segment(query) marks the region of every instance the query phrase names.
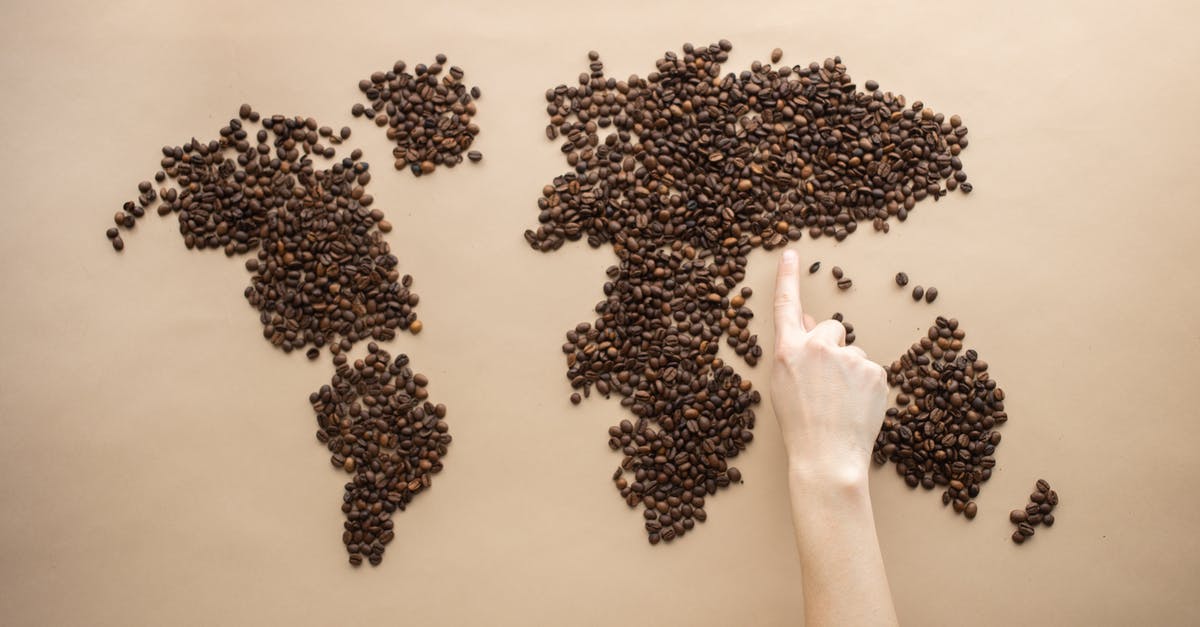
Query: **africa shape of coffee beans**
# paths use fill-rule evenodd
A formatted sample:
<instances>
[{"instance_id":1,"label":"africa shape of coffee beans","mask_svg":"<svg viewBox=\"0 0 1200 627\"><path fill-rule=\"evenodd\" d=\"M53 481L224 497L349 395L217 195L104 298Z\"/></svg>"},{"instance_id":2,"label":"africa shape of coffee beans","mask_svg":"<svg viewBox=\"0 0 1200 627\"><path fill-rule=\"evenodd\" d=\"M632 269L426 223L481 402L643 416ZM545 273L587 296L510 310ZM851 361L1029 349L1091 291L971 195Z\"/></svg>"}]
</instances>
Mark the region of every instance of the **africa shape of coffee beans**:
<instances>
[{"instance_id":1,"label":"africa shape of coffee beans","mask_svg":"<svg viewBox=\"0 0 1200 627\"><path fill-rule=\"evenodd\" d=\"M403 511L415 496L432 485L432 475L443 470L442 460L452 439L445 420L446 406L428 401L427 376L411 371L407 355L400 354L393 361L388 353L371 341L366 357L350 364L344 352L333 357L336 370L330 384L309 396L320 426L316 436L332 453L331 464L355 476L346 484L342 509L346 516L343 537L351 564L358 566L365 557L372 565L379 565L386 546L394 537L392 514Z\"/></svg>"},{"instance_id":2,"label":"africa shape of coffee beans","mask_svg":"<svg viewBox=\"0 0 1200 627\"><path fill-rule=\"evenodd\" d=\"M573 84L547 90L548 138L557 140L571 170L542 188L538 228L524 233L531 247L545 253L582 238L593 247L611 244L619 262L610 268L597 318L568 332L564 348L571 385L587 397L593 389L604 395L615 392L635 418L609 429L609 445L625 455L612 480L630 507L643 506L649 542L671 541L705 520L704 503L718 488L740 481L741 473L727 464L753 440L754 411L761 395L716 354L722 337L752 367L763 353L748 325L753 315L737 285L744 279L748 253L757 247L773 249L808 234L844 239L865 222L886 233L892 217L903 221L919 200L943 196L949 188L970 191L958 155L967 145L966 130L958 116L948 117L867 83L860 92L837 57L804 66L774 66L757 62L740 74L720 74L732 45L725 41L705 47L684 46L681 54L667 52L649 75L622 80L606 77L598 54L591 51L589 69Z\"/></svg>"},{"instance_id":3,"label":"africa shape of coffee beans","mask_svg":"<svg viewBox=\"0 0 1200 627\"><path fill-rule=\"evenodd\" d=\"M471 120L476 112L475 101L482 95L478 87L467 88L462 82L464 71L456 65L445 69L446 56L438 53L432 65L417 64L409 74L405 61L396 61L390 71L377 71L359 82L358 87L368 100L366 104L354 104L351 111L354 116L373 119L378 127L387 127L387 138L396 144L393 153L396 170L408 169L416 176L432 173L438 166L453 167L462 162L465 154L473 163L482 160L481 152L468 150L480 129Z\"/></svg>"},{"instance_id":4,"label":"africa shape of coffee beans","mask_svg":"<svg viewBox=\"0 0 1200 627\"><path fill-rule=\"evenodd\" d=\"M943 487L942 501L970 520L977 514L976 498L983 482L989 479L996 462L995 451L1001 440L1001 434L993 429L1007 421L1004 405L1005 394L989 376L988 365L971 349L963 350L964 333L956 319L939 317L926 334L888 368L888 384L899 389L895 407L888 409L874 448L873 459L876 464L895 463L897 472L910 487Z\"/></svg>"},{"instance_id":5,"label":"africa shape of coffee beans","mask_svg":"<svg viewBox=\"0 0 1200 627\"><path fill-rule=\"evenodd\" d=\"M147 180L140 184L138 203L129 203L115 219L123 228L131 228L154 198L162 198L157 210L160 215L176 213L185 246L190 249L221 249L229 256L254 252L245 267L253 274L244 296L259 311L265 339L286 352L310 346L308 357L315 358L320 347L343 340L392 339L398 329L419 332L421 327L414 310L419 298L410 291L412 278L398 274L397 261L381 235L393 228L365 191L371 176L359 150L326 168L318 168L312 157L334 158L334 148L321 142L339 143L350 136L348 127L336 133L311 118L276 116L262 118L248 105L241 106L239 117L220 129L219 138L205 143L194 139L180 146L164 146L157 181L171 180L176 186L157 193ZM247 125L261 120L261 128L252 135ZM118 251L124 247L118 236L113 242Z\"/></svg>"}]
</instances>

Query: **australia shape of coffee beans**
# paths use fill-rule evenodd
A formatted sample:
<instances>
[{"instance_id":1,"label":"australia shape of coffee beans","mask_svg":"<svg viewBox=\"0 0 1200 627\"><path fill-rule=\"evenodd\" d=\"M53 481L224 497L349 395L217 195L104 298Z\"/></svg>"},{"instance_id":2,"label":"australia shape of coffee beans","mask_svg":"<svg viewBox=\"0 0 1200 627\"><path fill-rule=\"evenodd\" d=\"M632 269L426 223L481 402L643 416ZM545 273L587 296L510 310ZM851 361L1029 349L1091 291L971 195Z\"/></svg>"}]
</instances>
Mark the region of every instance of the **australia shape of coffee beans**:
<instances>
[{"instance_id":1,"label":"australia shape of coffee beans","mask_svg":"<svg viewBox=\"0 0 1200 627\"><path fill-rule=\"evenodd\" d=\"M538 201L538 225L524 234L531 248L549 253L572 241L585 240L591 247L611 246L618 262L608 269L596 318L568 330L563 348L574 403L593 393L618 396L629 416L608 429L608 445L622 457L611 479L627 506L643 508L645 535L652 545L682 537L707 519L706 500L743 477L731 462L751 444L760 394L717 351L722 341L750 367L763 356L757 336L749 331L751 289L741 287L750 250L778 248L807 235L843 240L864 224L886 233L894 219L903 222L920 200L941 198L950 191L971 192L959 155L967 146L967 129L957 115L948 116L869 81L856 85L839 56L803 65L776 64L783 52L772 51L772 63L755 62L738 73L721 73L733 45L724 40L707 46L684 45L681 52L666 52L646 76L607 77L598 52L588 52L588 69L574 82L546 90L547 138L557 142L570 169L545 185Z\"/></svg>"},{"instance_id":2,"label":"australia shape of coffee beans","mask_svg":"<svg viewBox=\"0 0 1200 627\"><path fill-rule=\"evenodd\" d=\"M126 249L121 230L131 230L151 207L161 216L176 214L184 245L190 250L220 249L228 256L249 255L244 265L250 277L244 298L258 311L264 339L285 352L304 350L308 359L317 359L323 347L333 355L334 374L329 384L309 396L319 427L316 438L331 451L331 464L354 477L345 487L342 510L346 518L342 538L352 564L380 564L386 546L394 537L392 516L430 486L451 442L444 405L429 401L427 376L413 371L406 355L392 356L372 341L366 357L350 362L348 352L360 340L390 341L402 330L417 334L424 328L415 311L419 301L410 275L402 275L384 235L394 228L366 190L373 174L359 149L336 161L336 148L352 136L349 126L335 130L310 118L278 115L262 116L246 103L213 140L163 146L159 172L138 184L137 200L126 202L106 234L116 252ZM438 54L433 65L418 64L410 74L403 60L359 83L372 105L353 105L352 115L372 117L396 144L396 167L427 175L438 166L453 167L465 156L475 163L483 156L468 149L479 130L470 120L480 93L459 83L464 71L454 66L439 80L446 57Z\"/></svg>"}]
</instances>

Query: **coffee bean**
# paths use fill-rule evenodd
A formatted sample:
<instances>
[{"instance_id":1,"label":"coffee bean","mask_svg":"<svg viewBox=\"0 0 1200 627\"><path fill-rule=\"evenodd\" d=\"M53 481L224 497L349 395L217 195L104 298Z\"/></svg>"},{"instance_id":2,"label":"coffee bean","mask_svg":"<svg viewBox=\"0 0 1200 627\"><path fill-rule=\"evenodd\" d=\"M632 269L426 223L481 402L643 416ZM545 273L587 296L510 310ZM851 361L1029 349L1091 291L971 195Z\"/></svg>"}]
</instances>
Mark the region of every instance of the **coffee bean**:
<instances>
[{"instance_id":1,"label":"coffee bean","mask_svg":"<svg viewBox=\"0 0 1200 627\"><path fill-rule=\"evenodd\" d=\"M848 278L843 278L837 282L837 287L842 290L849 289L852 285L852 280Z\"/></svg>"},{"instance_id":2,"label":"coffee bean","mask_svg":"<svg viewBox=\"0 0 1200 627\"><path fill-rule=\"evenodd\" d=\"M577 405L582 401L582 396L578 393L572 393L570 397L570 403Z\"/></svg>"},{"instance_id":3,"label":"coffee bean","mask_svg":"<svg viewBox=\"0 0 1200 627\"><path fill-rule=\"evenodd\" d=\"M1018 530L1021 534L1027 538L1033 536L1035 532L1034 527L1030 524L1026 522L1018 523Z\"/></svg>"},{"instance_id":4,"label":"coffee bean","mask_svg":"<svg viewBox=\"0 0 1200 627\"><path fill-rule=\"evenodd\" d=\"M311 360L315 360L319 357L320 353L319 349L314 347L310 348L306 351L306 357Z\"/></svg>"},{"instance_id":5,"label":"coffee bean","mask_svg":"<svg viewBox=\"0 0 1200 627\"><path fill-rule=\"evenodd\" d=\"M808 270L810 274L816 273L819 269L821 265L821 261L814 261L810 266Z\"/></svg>"},{"instance_id":6,"label":"coffee bean","mask_svg":"<svg viewBox=\"0 0 1200 627\"><path fill-rule=\"evenodd\" d=\"M930 287L925 290L925 300L927 303L931 303L935 301L938 295L938 291L936 287Z\"/></svg>"},{"instance_id":7,"label":"coffee bean","mask_svg":"<svg viewBox=\"0 0 1200 627\"><path fill-rule=\"evenodd\" d=\"M119 235L111 239L111 244L115 251L119 251L123 250L124 244L123 240Z\"/></svg>"},{"instance_id":8,"label":"coffee bean","mask_svg":"<svg viewBox=\"0 0 1200 627\"><path fill-rule=\"evenodd\" d=\"M912 297L914 301L920 301L924 295L925 291L923 287L918 285L913 288L912 293Z\"/></svg>"},{"instance_id":9,"label":"coffee bean","mask_svg":"<svg viewBox=\"0 0 1200 627\"><path fill-rule=\"evenodd\" d=\"M1011 537L1012 541L1017 544L1022 544L1027 537L1018 530L1014 530L1014 531Z\"/></svg>"},{"instance_id":10,"label":"coffee bean","mask_svg":"<svg viewBox=\"0 0 1200 627\"><path fill-rule=\"evenodd\" d=\"M563 349L569 385L583 395L603 380L637 425L606 436L631 481L617 493L631 507L652 508L671 497L694 507L694 521L706 520L695 500L710 497L729 484L726 462L753 442L754 408L762 395L725 360L734 354L753 367L764 354L749 326L754 312L734 298L746 274L747 257L755 248L778 249L804 236L846 239L866 220L884 232L893 218L904 221L922 199L940 197L955 175L948 159L960 156L966 135L894 93L857 91L840 57L809 65L755 64L741 73L723 70L733 44L724 39L712 45L687 45L660 58L649 76L608 77L599 54L591 54L577 80L545 90L546 136L561 150L567 169L541 187L536 224L523 235L532 249L549 253L578 240L596 248L612 244L616 262L609 268L595 318L567 331ZM669 524L646 531L655 542L669 529L689 529L674 516ZM913 473L915 485L934 485L933 474ZM733 350L718 357L721 342Z\"/></svg>"},{"instance_id":11,"label":"coffee bean","mask_svg":"<svg viewBox=\"0 0 1200 627\"><path fill-rule=\"evenodd\" d=\"M423 325L422 321L418 320L413 320L409 325L409 331L415 335L420 333L423 329Z\"/></svg>"},{"instance_id":12,"label":"coffee bean","mask_svg":"<svg viewBox=\"0 0 1200 627\"><path fill-rule=\"evenodd\" d=\"M1053 514L1046 513L1042 517L1042 524L1046 526L1053 526L1055 519Z\"/></svg>"},{"instance_id":13,"label":"coffee bean","mask_svg":"<svg viewBox=\"0 0 1200 627\"><path fill-rule=\"evenodd\" d=\"M842 279L844 275L843 269L838 266L834 266L831 271L834 278L837 279Z\"/></svg>"},{"instance_id":14,"label":"coffee bean","mask_svg":"<svg viewBox=\"0 0 1200 627\"><path fill-rule=\"evenodd\" d=\"M727 475L731 483L732 482L741 482L741 472L736 468L728 468Z\"/></svg>"},{"instance_id":15,"label":"coffee bean","mask_svg":"<svg viewBox=\"0 0 1200 627\"><path fill-rule=\"evenodd\" d=\"M898 286L903 287L907 285L909 280L908 275L903 272L898 272L895 277L895 281Z\"/></svg>"},{"instance_id":16,"label":"coffee bean","mask_svg":"<svg viewBox=\"0 0 1200 627\"><path fill-rule=\"evenodd\" d=\"M977 514L977 504L973 501L969 501L966 505L963 511L963 513L967 519L974 519Z\"/></svg>"},{"instance_id":17,"label":"coffee bean","mask_svg":"<svg viewBox=\"0 0 1200 627\"><path fill-rule=\"evenodd\" d=\"M774 48L771 52L770 58L772 63L777 63L782 59L783 51L779 48Z\"/></svg>"},{"instance_id":18,"label":"coffee bean","mask_svg":"<svg viewBox=\"0 0 1200 627\"><path fill-rule=\"evenodd\" d=\"M1038 479L1035 486L1037 492L1046 493L1050 490L1050 485L1043 479Z\"/></svg>"},{"instance_id":19,"label":"coffee bean","mask_svg":"<svg viewBox=\"0 0 1200 627\"><path fill-rule=\"evenodd\" d=\"M477 162L481 161L482 157L483 157L481 152L472 150L467 153L468 159L473 162Z\"/></svg>"},{"instance_id":20,"label":"coffee bean","mask_svg":"<svg viewBox=\"0 0 1200 627\"><path fill-rule=\"evenodd\" d=\"M111 240L116 239L119 235L119 230L116 228L108 228L106 231L106 237Z\"/></svg>"},{"instance_id":21,"label":"coffee bean","mask_svg":"<svg viewBox=\"0 0 1200 627\"><path fill-rule=\"evenodd\" d=\"M1010 521L1014 523L1019 523L1027 521L1027 516L1026 512L1022 509L1017 510L1012 510L1010 513Z\"/></svg>"}]
</instances>

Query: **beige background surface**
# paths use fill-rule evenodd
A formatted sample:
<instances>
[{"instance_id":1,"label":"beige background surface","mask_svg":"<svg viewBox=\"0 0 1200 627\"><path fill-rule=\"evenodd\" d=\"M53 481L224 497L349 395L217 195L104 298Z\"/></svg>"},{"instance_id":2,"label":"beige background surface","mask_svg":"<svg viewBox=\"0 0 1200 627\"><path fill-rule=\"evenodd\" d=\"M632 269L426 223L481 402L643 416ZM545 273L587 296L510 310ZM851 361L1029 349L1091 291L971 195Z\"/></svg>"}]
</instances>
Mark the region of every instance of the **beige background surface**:
<instances>
[{"instance_id":1,"label":"beige background surface","mask_svg":"<svg viewBox=\"0 0 1200 627\"><path fill-rule=\"evenodd\" d=\"M528 250L521 233L536 222L538 190L566 165L544 135L544 89L578 76L589 48L600 50L611 75L646 74L662 51L726 37L736 46L727 70L735 72L779 45L794 65L840 53L857 81L869 79L966 120L972 137L964 159L976 193L923 204L887 237L866 230L843 242L801 240L801 258L846 267L856 288L839 294L826 272L804 281L809 311L846 314L871 357L889 363L939 314L956 315L1010 398L997 471L979 498L981 516L970 524L941 508L937 492L910 492L889 466L871 476L879 533L900 616L907 625L1179 625L1200 623L1200 498L1196 383L1200 350L1195 152L1200 50L1193 3L823 3L777 2L427 3L7 2L0 6L4 208L0 215L0 623L7 625L421 624L438 625L780 625L800 623L802 600L786 500L782 449L769 403L761 406L757 441L739 461L746 483L714 498L706 525L673 546L647 546L637 512L622 505L608 478L618 459L605 445L605 429L624 416L615 400L568 405L561 333L592 314L612 252L576 244L549 256ZM306 396L332 374L326 357L315 363L271 349L242 293L247 278L239 260L184 250L173 219L146 218L116 256L100 234L138 181L155 172L161 144L211 137L245 100L264 112L312 115L332 126L348 125L378 171L371 191L398 229L389 236L405 270L415 275L425 333L391 343L432 378L432 396L447 405L455 443L434 488L401 517L382 567L352 570L340 543L342 475L329 467ZM348 115L358 79L399 59L425 63L442 50L484 91L478 117L485 162L419 179L388 172L390 147L379 130ZM1042 475L1063 494L1057 525L1015 548L1006 517ZM754 330L770 343L769 296L776 255L759 251L750 262ZM899 269L942 292L935 306L915 305L889 282ZM769 369L740 367L764 392Z\"/></svg>"}]
</instances>

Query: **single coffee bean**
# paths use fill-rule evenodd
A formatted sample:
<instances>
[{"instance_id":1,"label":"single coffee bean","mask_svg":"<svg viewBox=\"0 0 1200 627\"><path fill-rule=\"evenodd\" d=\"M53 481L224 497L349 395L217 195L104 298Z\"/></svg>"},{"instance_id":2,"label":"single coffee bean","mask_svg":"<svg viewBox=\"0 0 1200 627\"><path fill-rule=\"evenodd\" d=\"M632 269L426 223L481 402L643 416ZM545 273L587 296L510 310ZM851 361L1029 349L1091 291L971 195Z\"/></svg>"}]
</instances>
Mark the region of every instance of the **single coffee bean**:
<instances>
[{"instance_id":1,"label":"single coffee bean","mask_svg":"<svg viewBox=\"0 0 1200 627\"><path fill-rule=\"evenodd\" d=\"M1009 518L1012 523L1019 523L1027 521L1027 516L1026 512L1022 509L1018 509L1016 510L1011 510Z\"/></svg>"},{"instance_id":2,"label":"single coffee bean","mask_svg":"<svg viewBox=\"0 0 1200 627\"><path fill-rule=\"evenodd\" d=\"M920 301L924 295L925 291L923 287L918 285L913 288L912 293L912 297L914 301Z\"/></svg>"},{"instance_id":3,"label":"single coffee bean","mask_svg":"<svg viewBox=\"0 0 1200 627\"><path fill-rule=\"evenodd\" d=\"M106 237L111 240L116 239L119 235L119 230L116 228L108 228L106 231Z\"/></svg>"},{"instance_id":4,"label":"single coffee bean","mask_svg":"<svg viewBox=\"0 0 1200 627\"><path fill-rule=\"evenodd\" d=\"M777 63L781 60L783 52L780 48L774 48L771 52L770 58L772 63Z\"/></svg>"},{"instance_id":5,"label":"single coffee bean","mask_svg":"<svg viewBox=\"0 0 1200 627\"><path fill-rule=\"evenodd\" d=\"M844 275L843 269L838 266L834 266L831 271L834 278L837 279L842 279Z\"/></svg>"},{"instance_id":6,"label":"single coffee bean","mask_svg":"<svg viewBox=\"0 0 1200 627\"><path fill-rule=\"evenodd\" d=\"M821 261L814 261L809 267L809 273L812 274L816 273L819 269L821 265Z\"/></svg>"},{"instance_id":7,"label":"single coffee bean","mask_svg":"<svg viewBox=\"0 0 1200 627\"><path fill-rule=\"evenodd\" d=\"M1037 492L1045 493L1050 490L1050 485L1043 479L1038 479L1036 483L1036 488Z\"/></svg>"},{"instance_id":8,"label":"single coffee bean","mask_svg":"<svg viewBox=\"0 0 1200 627\"><path fill-rule=\"evenodd\" d=\"M977 514L977 504L973 501L969 501L966 505L963 511L964 515L969 519L974 519Z\"/></svg>"},{"instance_id":9,"label":"single coffee bean","mask_svg":"<svg viewBox=\"0 0 1200 627\"><path fill-rule=\"evenodd\" d=\"M936 287L930 287L925 290L925 300L927 303L931 303L935 301L938 295L938 291Z\"/></svg>"},{"instance_id":10,"label":"single coffee bean","mask_svg":"<svg viewBox=\"0 0 1200 627\"><path fill-rule=\"evenodd\" d=\"M581 403L582 399L581 395L577 393L572 393L570 397L571 403L577 405Z\"/></svg>"},{"instance_id":11,"label":"single coffee bean","mask_svg":"<svg viewBox=\"0 0 1200 627\"><path fill-rule=\"evenodd\" d=\"M1018 530L1015 530L1011 537L1012 541L1017 544L1022 544L1027 537Z\"/></svg>"},{"instance_id":12,"label":"single coffee bean","mask_svg":"<svg viewBox=\"0 0 1200 627\"><path fill-rule=\"evenodd\" d=\"M849 289L852 285L852 280L848 278L843 278L837 282L838 289L844 290Z\"/></svg>"},{"instance_id":13,"label":"single coffee bean","mask_svg":"<svg viewBox=\"0 0 1200 627\"><path fill-rule=\"evenodd\" d=\"M423 329L423 323L419 320L415 320L409 324L409 331L415 335L420 333Z\"/></svg>"},{"instance_id":14,"label":"single coffee bean","mask_svg":"<svg viewBox=\"0 0 1200 627\"><path fill-rule=\"evenodd\" d=\"M1018 524L1018 530L1023 536L1030 537L1034 535L1034 527L1027 522L1023 522Z\"/></svg>"},{"instance_id":15,"label":"single coffee bean","mask_svg":"<svg viewBox=\"0 0 1200 627\"><path fill-rule=\"evenodd\" d=\"M1042 524L1046 526L1053 526L1055 519L1053 514L1046 513L1042 517Z\"/></svg>"},{"instance_id":16,"label":"single coffee bean","mask_svg":"<svg viewBox=\"0 0 1200 627\"><path fill-rule=\"evenodd\" d=\"M742 477L740 471L736 468L728 468L727 475L731 482L740 482Z\"/></svg>"},{"instance_id":17,"label":"single coffee bean","mask_svg":"<svg viewBox=\"0 0 1200 627\"><path fill-rule=\"evenodd\" d=\"M306 351L306 357L311 360L315 360L319 357L320 353L319 349L314 347L310 348Z\"/></svg>"},{"instance_id":18,"label":"single coffee bean","mask_svg":"<svg viewBox=\"0 0 1200 627\"><path fill-rule=\"evenodd\" d=\"M864 84L864 88L869 92L874 92L879 88L879 84L873 80L867 80Z\"/></svg>"},{"instance_id":19,"label":"single coffee bean","mask_svg":"<svg viewBox=\"0 0 1200 627\"><path fill-rule=\"evenodd\" d=\"M119 251L123 250L124 246L123 239L119 235L111 239L111 243L114 250Z\"/></svg>"},{"instance_id":20,"label":"single coffee bean","mask_svg":"<svg viewBox=\"0 0 1200 627\"><path fill-rule=\"evenodd\" d=\"M475 162L479 162L483 157L481 152L472 150L474 151L468 151L467 155L470 161Z\"/></svg>"},{"instance_id":21,"label":"single coffee bean","mask_svg":"<svg viewBox=\"0 0 1200 627\"><path fill-rule=\"evenodd\" d=\"M907 285L909 281L908 275L903 272L898 272L895 277L895 281L898 286L903 287Z\"/></svg>"}]
</instances>

